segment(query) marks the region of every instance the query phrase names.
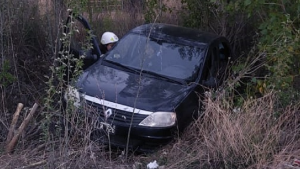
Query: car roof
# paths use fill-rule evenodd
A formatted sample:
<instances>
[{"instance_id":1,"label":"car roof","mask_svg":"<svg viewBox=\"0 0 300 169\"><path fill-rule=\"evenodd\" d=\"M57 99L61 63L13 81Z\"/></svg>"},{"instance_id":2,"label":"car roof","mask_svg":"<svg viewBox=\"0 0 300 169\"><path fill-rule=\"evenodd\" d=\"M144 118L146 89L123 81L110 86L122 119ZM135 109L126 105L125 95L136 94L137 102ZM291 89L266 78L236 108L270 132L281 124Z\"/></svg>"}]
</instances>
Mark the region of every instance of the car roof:
<instances>
[{"instance_id":1,"label":"car roof","mask_svg":"<svg viewBox=\"0 0 300 169\"><path fill-rule=\"evenodd\" d=\"M163 39L170 40L176 42L180 42L184 43L188 41L194 43L194 45L198 44L199 45L205 45L205 46L209 44L213 41L223 36L203 31L196 29L178 26L176 25L161 23L149 23L151 24L146 24L136 27L129 32L134 33L141 34L147 36L158 39Z\"/></svg>"}]
</instances>

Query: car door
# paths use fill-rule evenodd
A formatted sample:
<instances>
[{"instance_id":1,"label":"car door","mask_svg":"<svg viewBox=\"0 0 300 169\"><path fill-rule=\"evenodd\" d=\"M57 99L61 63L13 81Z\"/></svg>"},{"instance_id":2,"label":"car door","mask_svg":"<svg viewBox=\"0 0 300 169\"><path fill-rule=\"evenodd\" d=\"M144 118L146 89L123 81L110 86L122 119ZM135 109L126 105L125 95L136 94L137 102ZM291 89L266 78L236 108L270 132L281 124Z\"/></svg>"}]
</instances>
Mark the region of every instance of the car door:
<instances>
[{"instance_id":1,"label":"car door","mask_svg":"<svg viewBox=\"0 0 300 169\"><path fill-rule=\"evenodd\" d=\"M230 50L229 43L226 39L222 38L216 40L210 45L205 63L201 80L202 85L209 88L215 88L222 84L224 80L227 76L228 71L227 70L230 58Z\"/></svg>"},{"instance_id":2,"label":"car door","mask_svg":"<svg viewBox=\"0 0 300 169\"><path fill-rule=\"evenodd\" d=\"M66 64L66 70L65 74L64 79L68 81L72 78L76 70L84 70L93 64L99 59L101 55L101 51L100 51L98 42L88 22L83 16L70 13L67 19L66 24L64 27L63 33L61 39L60 58L62 59L62 63ZM82 65L81 62L77 60L82 60Z\"/></svg>"}]
</instances>

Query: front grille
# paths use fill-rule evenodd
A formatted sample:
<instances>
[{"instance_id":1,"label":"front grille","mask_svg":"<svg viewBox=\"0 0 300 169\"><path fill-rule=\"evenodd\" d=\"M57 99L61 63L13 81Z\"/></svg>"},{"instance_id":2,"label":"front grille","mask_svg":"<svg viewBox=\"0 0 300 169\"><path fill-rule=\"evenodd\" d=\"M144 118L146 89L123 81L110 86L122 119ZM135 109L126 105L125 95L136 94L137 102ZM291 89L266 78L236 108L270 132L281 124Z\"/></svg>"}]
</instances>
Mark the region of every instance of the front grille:
<instances>
[{"instance_id":1,"label":"front grille","mask_svg":"<svg viewBox=\"0 0 300 169\"><path fill-rule=\"evenodd\" d=\"M90 112L96 113L99 117L100 121L106 122L110 124L120 125L125 126L129 126L131 122L131 118L132 120L132 126L135 126L139 124L143 119L145 119L147 115L140 114L136 113L129 112L116 109L110 108L112 111L111 110L111 115L107 118L105 118L105 113L103 112L109 108L99 104L91 102L86 100L85 102L86 102L85 106L89 111Z\"/></svg>"}]
</instances>

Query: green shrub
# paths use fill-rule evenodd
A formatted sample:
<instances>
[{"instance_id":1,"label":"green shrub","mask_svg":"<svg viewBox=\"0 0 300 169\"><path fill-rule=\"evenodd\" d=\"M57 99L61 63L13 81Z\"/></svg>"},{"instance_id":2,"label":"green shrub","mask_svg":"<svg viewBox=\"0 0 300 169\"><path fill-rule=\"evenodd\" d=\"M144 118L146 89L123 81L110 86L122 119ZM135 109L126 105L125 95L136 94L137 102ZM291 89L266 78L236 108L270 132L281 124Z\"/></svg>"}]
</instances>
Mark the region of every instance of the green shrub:
<instances>
[{"instance_id":1,"label":"green shrub","mask_svg":"<svg viewBox=\"0 0 300 169\"><path fill-rule=\"evenodd\" d=\"M8 60L4 60L3 65L1 65L2 68L0 72L0 84L4 87L8 87L6 86L14 82L16 79L10 72L11 66L10 68L10 64Z\"/></svg>"}]
</instances>

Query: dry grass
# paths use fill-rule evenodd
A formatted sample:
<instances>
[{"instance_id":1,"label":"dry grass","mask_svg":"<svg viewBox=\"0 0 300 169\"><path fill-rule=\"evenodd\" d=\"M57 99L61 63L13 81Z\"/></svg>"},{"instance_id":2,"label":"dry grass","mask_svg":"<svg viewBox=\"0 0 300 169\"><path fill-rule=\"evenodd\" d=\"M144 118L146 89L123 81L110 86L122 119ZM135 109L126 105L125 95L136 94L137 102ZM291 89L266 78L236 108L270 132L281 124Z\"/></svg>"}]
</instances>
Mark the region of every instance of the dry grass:
<instances>
[{"instance_id":1,"label":"dry grass","mask_svg":"<svg viewBox=\"0 0 300 169\"><path fill-rule=\"evenodd\" d=\"M279 164L288 163L294 158L300 159L300 126L299 106L291 106L280 112L275 111L273 107L276 98L274 93L269 93L261 98L252 100L246 100L240 111L236 112L227 107L227 98L218 97L214 100L209 96L206 101L206 109L204 113L204 117L200 119L188 129L184 134L168 151L167 162L168 160L168 168L273 168L277 168ZM276 112L280 114L277 118L275 116Z\"/></svg>"},{"instance_id":2,"label":"dry grass","mask_svg":"<svg viewBox=\"0 0 300 169\"><path fill-rule=\"evenodd\" d=\"M72 145L67 152L58 151L60 150L56 148L53 150L51 145L47 145L44 149L22 150L22 151L12 155L2 155L0 158L0 166L2 169L19 168L93 168L97 169L108 168L120 168L124 169L127 168L131 168L130 165L126 164L119 159L114 159L114 161L108 161L108 153L104 151L104 149L98 145L92 144L86 147L77 145Z\"/></svg>"},{"instance_id":3,"label":"dry grass","mask_svg":"<svg viewBox=\"0 0 300 169\"><path fill-rule=\"evenodd\" d=\"M36 133L34 137L29 138L27 137L23 137L19 139L19 143L12 154L8 154L4 153L5 144L1 143L0 168L6 169L7 168L100 168L98 169L107 168L121 168L119 169L131 168L131 164L130 160L125 158L121 151L116 150L110 151L109 147L98 142L95 142L90 139L92 129L97 127L97 119L96 114L91 114L73 111L68 111L71 113L64 116L64 122L70 125L61 125L58 119L61 114L53 113L48 112L51 117L51 121L47 122L47 119L40 121L39 126L43 126L43 123L48 123L40 131ZM24 135L29 134L25 132Z\"/></svg>"}]
</instances>

